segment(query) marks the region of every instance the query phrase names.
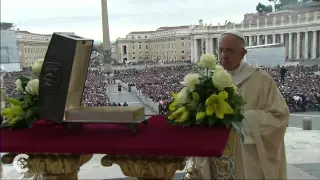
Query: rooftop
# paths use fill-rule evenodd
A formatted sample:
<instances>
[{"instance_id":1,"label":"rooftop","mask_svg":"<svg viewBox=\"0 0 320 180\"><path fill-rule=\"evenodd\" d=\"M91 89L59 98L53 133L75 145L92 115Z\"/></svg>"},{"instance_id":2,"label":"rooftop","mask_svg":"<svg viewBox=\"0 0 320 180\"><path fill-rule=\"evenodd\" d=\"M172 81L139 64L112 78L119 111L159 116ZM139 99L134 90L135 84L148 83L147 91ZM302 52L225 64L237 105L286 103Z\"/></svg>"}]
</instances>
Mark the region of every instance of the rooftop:
<instances>
[{"instance_id":1,"label":"rooftop","mask_svg":"<svg viewBox=\"0 0 320 180\"><path fill-rule=\"evenodd\" d=\"M129 33L128 35L138 34L142 34L153 33L165 31L172 30L184 29L189 28L189 25L185 25L181 26L173 26L161 27L157 29L154 31L134 31Z\"/></svg>"}]
</instances>

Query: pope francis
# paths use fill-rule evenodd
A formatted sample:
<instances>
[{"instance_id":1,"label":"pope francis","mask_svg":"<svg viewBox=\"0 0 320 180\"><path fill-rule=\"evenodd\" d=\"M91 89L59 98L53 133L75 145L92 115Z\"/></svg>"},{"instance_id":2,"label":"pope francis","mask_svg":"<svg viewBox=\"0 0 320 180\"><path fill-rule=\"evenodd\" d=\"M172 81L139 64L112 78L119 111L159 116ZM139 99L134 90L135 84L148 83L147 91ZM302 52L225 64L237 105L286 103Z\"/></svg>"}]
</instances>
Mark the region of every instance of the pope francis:
<instances>
[{"instance_id":1,"label":"pope francis","mask_svg":"<svg viewBox=\"0 0 320 180\"><path fill-rule=\"evenodd\" d=\"M238 137L234 136L233 146L233 150L228 150L228 146L222 158L213 158L195 157L190 160L193 162L193 174L191 179L287 179L286 164L286 159L284 141L284 137L290 113L287 105L284 99L272 77L262 70L257 67L253 67L242 61L247 52L245 48L245 38L240 32L234 31L223 33L219 40L219 47L217 50L219 54L220 64L232 75L234 83L238 87L246 102L244 109L244 113L246 118L243 125L246 133L243 143ZM191 176L188 173L186 177Z\"/></svg>"}]
</instances>

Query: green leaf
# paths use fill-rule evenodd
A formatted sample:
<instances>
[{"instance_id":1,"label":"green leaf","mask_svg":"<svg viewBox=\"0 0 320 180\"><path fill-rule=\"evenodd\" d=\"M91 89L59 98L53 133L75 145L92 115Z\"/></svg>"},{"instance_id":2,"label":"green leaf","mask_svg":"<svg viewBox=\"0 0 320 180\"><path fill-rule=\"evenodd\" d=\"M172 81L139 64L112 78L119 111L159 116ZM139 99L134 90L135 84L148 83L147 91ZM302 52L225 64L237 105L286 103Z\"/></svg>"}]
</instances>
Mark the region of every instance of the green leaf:
<instances>
[{"instance_id":1,"label":"green leaf","mask_svg":"<svg viewBox=\"0 0 320 180\"><path fill-rule=\"evenodd\" d=\"M25 91L25 87L27 86L27 84L30 80L30 79L24 76L20 76L19 79L21 82L22 87Z\"/></svg>"},{"instance_id":2,"label":"green leaf","mask_svg":"<svg viewBox=\"0 0 320 180\"><path fill-rule=\"evenodd\" d=\"M232 127L235 129L236 133L240 138L242 142L244 142L244 138L242 125L238 123L234 122L232 122Z\"/></svg>"},{"instance_id":3,"label":"green leaf","mask_svg":"<svg viewBox=\"0 0 320 180\"><path fill-rule=\"evenodd\" d=\"M9 97L10 98L7 98L8 103L12 106L20 106L21 104L21 102L17 99Z\"/></svg>"}]
</instances>

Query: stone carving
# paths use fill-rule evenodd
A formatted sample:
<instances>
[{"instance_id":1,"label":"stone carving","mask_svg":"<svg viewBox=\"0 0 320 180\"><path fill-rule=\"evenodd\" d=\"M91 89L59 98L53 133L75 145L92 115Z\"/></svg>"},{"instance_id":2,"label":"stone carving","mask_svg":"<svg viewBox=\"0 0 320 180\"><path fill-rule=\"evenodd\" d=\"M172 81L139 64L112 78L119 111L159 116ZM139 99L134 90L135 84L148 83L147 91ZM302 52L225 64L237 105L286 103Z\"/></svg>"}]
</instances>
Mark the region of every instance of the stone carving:
<instances>
[{"instance_id":1,"label":"stone carving","mask_svg":"<svg viewBox=\"0 0 320 180\"><path fill-rule=\"evenodd\" d=\"M292 17L293 16L289 15L289 24L292 24Z\"/></svg>"},{"instance_id":2,"label":"stone carving","mask_svg":"<svg viewBox=\"0 0 320 180\"><path fill-rule=\"evenodd\" d=\"M281 25L285 24L284 23L284 16L282 16L281 19Z\"/></svg>"},{"instance_id":3,"label":"stone carving","mask_svg":"<svg viewBox=\"0 0 320 180\"><path fill-rule=\"evenodd\" d=\"M277 20L275 15L273 18L273 26L277 25L276 24L276 22Z\"/></svg>"},{"instance_id":4,"label":"stone carving","mask_svg":"<svg viewBox=\"0 0 320 180\"><path fill-rule=\"evenodd\" d=\"M269 19L265 18L265 26L269 25L268 24L268 20Z\"/></svg>"}]
</instances>

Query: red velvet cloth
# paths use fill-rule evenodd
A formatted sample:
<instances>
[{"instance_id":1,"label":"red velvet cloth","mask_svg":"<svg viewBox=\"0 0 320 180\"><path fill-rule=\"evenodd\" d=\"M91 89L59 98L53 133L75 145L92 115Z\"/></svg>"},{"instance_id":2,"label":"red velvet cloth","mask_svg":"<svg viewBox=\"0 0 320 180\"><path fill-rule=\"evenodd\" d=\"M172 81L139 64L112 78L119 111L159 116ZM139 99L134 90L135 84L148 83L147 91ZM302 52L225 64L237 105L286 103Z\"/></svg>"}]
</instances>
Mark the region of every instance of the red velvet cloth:
<instances>
[{"instance_id":1,"label":"red velvet cloth","mask_svg":"<svg viewBox=\"0 0 320 180\"><path fill-rule=\"evenodd\" d=\"M33 153L60 153L89 154L93 153L102 154L127 155L141 155L145 156L149 155L158 156L201 156L220 157L224 151L229 135L229 129L221 127L210 128L192 127L188 128L174 127L168 124L165 117L161 116L153 116L148 121L148 125L140 124L137 133L132 132L129 128L118 125L104 124L89 124L85 125L84 129L71 132L60 125L55 125L42 120L35 123L33 129L14 130L4 129L0 130L1 135L0 150L2 152Z\"/></svg>"}]
</instances>

